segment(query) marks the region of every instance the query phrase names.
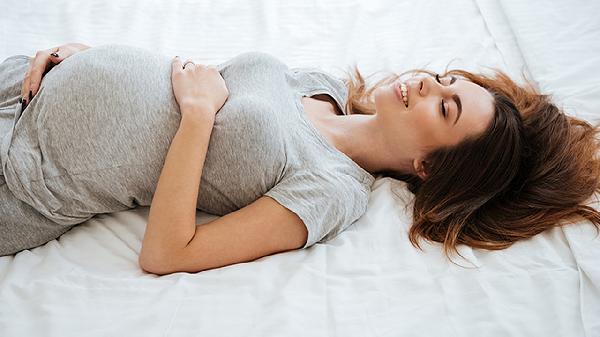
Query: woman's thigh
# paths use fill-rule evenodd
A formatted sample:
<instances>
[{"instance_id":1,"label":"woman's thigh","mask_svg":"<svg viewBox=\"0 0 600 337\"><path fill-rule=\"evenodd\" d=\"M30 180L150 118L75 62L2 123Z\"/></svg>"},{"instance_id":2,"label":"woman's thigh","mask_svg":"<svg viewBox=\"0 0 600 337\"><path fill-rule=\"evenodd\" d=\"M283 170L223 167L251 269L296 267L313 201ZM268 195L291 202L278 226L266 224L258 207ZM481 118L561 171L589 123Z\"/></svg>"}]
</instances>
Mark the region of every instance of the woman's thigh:
<instances>
[{"instance_id":1,"label":"woman's thigh","mask_svg":"<svg viewBox=\"0 0 600 337\"><path fill-rule=\"evenodd\" d=\"M9 189L4 179L3 175L0 175L0 256L11 255L25 249L30 249L44 244L59 237L61 235L75 226L66 226L58 224L43 216L32 207L16 198Z\"/></svg>"}]
</instances>

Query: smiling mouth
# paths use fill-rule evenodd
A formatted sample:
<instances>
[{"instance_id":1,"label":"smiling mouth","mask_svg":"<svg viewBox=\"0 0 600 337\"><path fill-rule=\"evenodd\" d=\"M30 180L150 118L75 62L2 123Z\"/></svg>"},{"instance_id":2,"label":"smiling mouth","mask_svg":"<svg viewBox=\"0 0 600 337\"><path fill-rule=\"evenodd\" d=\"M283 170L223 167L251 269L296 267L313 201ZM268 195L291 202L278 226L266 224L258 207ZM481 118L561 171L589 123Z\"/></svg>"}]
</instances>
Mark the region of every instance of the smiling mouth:
<instances>
[{"instance_id":1,"label":"smiling mouth","mask_svg":"<svg viewBox=\"0 0 600 337\"><path fill-rule=\"evenodd\" d=\"M403 102L406 108L408 108L408 90L406 84L402 82L400 82L399 85L396 86L396 93L400 99L402 99Z\"/></svg>"},{"instance_id":2,"label":"smiling mouth","mask_svg":"<svg viewBox=\"0 0 600 337\"><path fill-rule=\"evenodd\" d=\"M408 90L406 84L405 84L402 82L400 86L401 87L401 91L405 105L408 109Z\"/></svg>"}]
</instances>

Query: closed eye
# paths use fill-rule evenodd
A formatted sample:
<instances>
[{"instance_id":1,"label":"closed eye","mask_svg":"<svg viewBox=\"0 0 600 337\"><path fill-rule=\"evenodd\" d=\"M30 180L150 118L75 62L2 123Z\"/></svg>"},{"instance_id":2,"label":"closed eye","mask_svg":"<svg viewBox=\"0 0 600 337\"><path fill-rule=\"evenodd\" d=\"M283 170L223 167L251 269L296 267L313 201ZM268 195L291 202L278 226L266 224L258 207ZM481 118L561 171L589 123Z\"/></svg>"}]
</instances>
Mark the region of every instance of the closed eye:
<instances>
[{"instance_id":1,"label":"closed eye","mask_svg":"<svg viewBox=\"0 0 600 337\"><path fill-rule=\"evenodd\" d=\"M457 117L453 124L456 124L461 114L461 108L462 106L460 98L457 94L453 95L453 99L457 105L458 109ZM442 99L441 104L441 110L444 117L445 119L446 117L446 110L444 106L444 102ZM458 79L454 76L451 76L451 80L449 84L450 85L451 85ZM439 74L436 74L435 77L437 82L441 84L442 84L439 77Z\"/></svg>"},{"instance_id":2,"label":"closed eye","mask_svg":"<svg viewBox=\"0 0 600 337\"><path fill-rule=\"evenodd\" d=\"M447 114L446 111L444 104L444 100L442 98L440 105L441 108L440 109L442 114L445 120ZM435 77L437 82L441 84L442 84L439 78L439 74L436 74Z\"/></svg>"}]
</instances>

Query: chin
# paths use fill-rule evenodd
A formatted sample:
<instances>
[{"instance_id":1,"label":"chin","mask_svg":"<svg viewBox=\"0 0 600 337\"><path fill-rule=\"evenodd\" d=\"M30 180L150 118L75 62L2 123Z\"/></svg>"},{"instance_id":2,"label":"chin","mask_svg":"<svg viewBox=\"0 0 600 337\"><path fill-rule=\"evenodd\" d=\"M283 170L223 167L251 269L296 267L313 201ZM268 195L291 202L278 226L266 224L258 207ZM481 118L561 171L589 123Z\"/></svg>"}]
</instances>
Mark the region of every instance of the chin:
<instances>
[{"instance_id":1,"label":"chin","mask_svg":"<svg viewBox=\"0 0 600 337\"><path fill-rule=\"evenodd\" d=\"M375 103L376 114L381 114L382 112L385 114L396 115L407 111L406 105L402 102L399 101L394 90L394 82L388 86L379 87L373 91L373 99Z\"/></svg>"}]
</instances>

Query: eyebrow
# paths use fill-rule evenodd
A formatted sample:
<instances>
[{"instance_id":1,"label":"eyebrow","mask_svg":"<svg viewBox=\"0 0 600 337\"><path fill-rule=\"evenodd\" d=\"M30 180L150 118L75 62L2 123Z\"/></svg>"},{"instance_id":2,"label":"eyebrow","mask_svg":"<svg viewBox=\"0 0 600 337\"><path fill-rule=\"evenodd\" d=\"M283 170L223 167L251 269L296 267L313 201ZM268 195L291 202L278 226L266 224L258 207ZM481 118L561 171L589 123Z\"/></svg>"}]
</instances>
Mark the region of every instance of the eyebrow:
<instances>
[{"instance_id":1,"label":"eyebrow","mask_svg":"<svg viewBox=\"0 0 600 337\"><path fill-rule=\"evenodd\" d=\"M453 125L455 125L460 117L462 112L462 104L460 98L457 94L453 94L452 98L457 106L458 108L458 113ZM450 84L450 85L456 81L458 79L455 77L453 75Z\"/></svg>"}]
</instances>

